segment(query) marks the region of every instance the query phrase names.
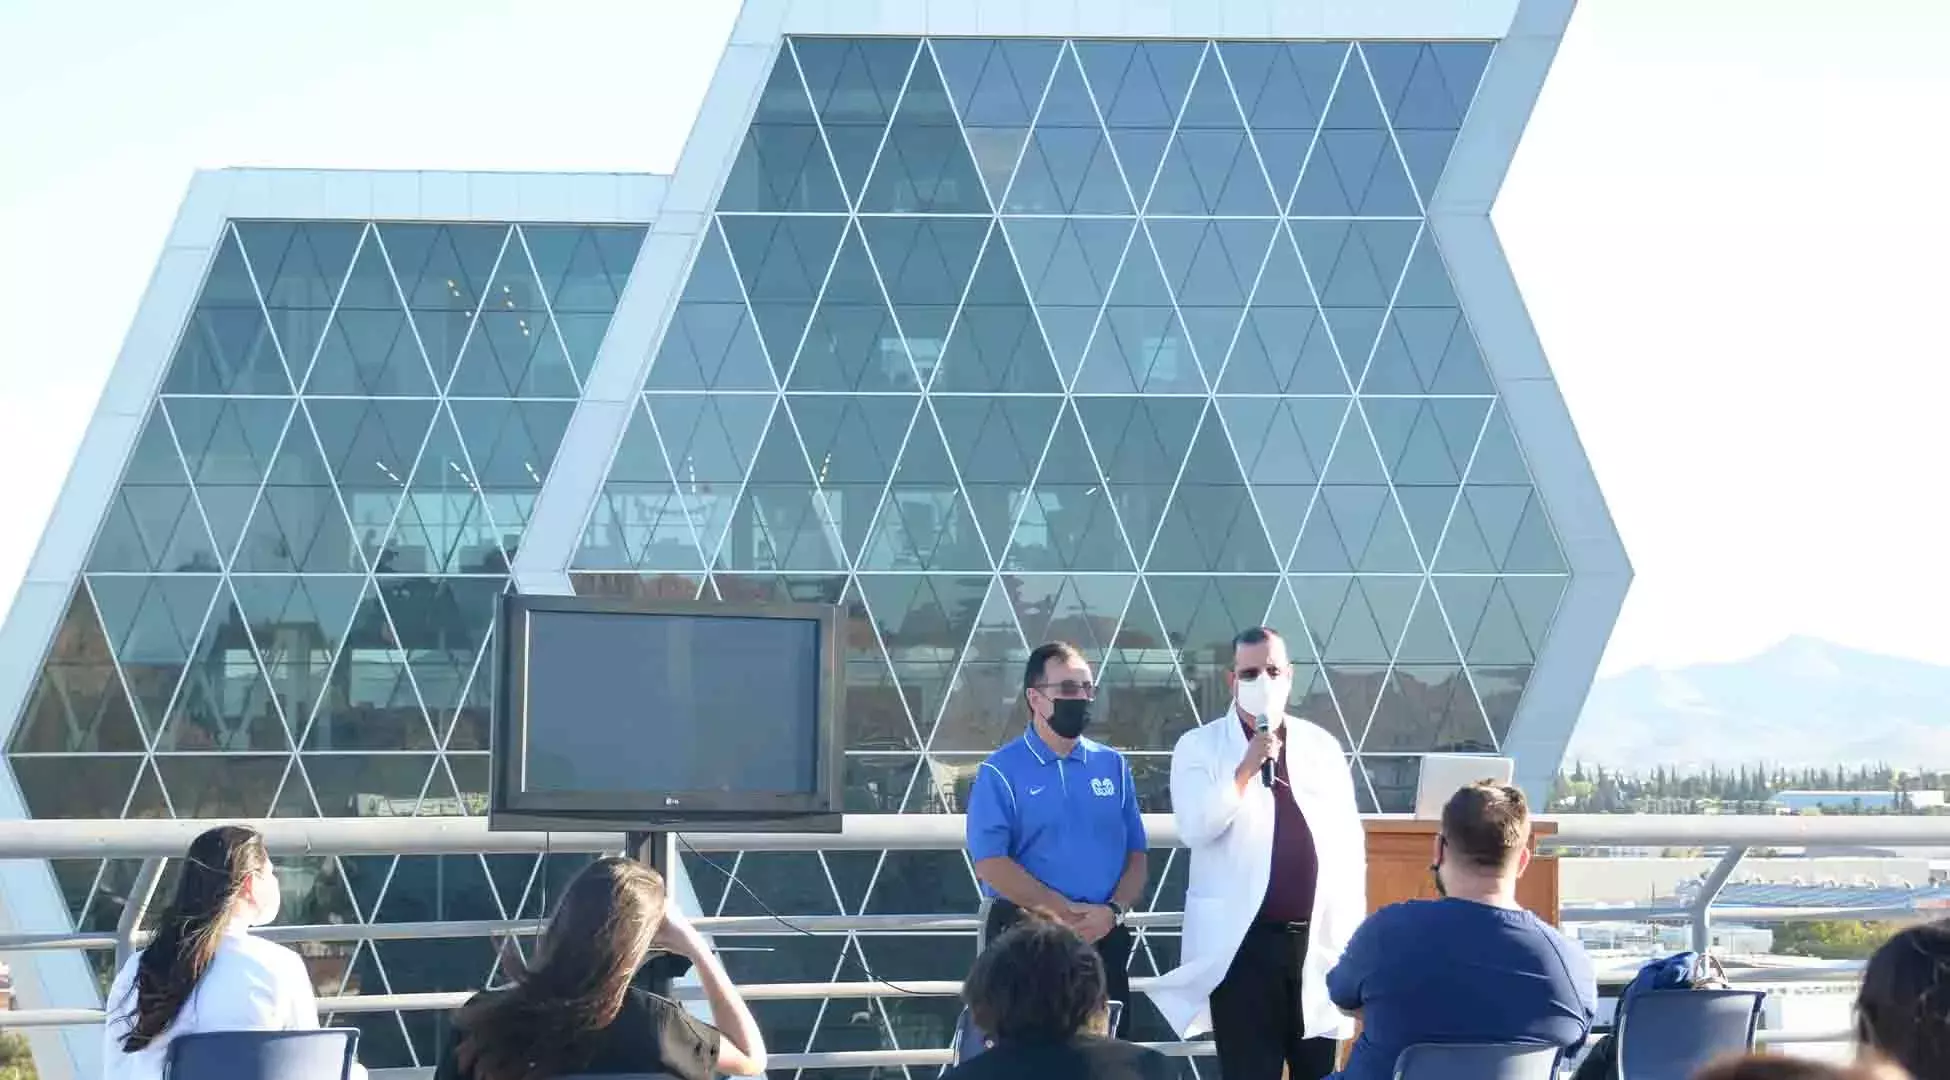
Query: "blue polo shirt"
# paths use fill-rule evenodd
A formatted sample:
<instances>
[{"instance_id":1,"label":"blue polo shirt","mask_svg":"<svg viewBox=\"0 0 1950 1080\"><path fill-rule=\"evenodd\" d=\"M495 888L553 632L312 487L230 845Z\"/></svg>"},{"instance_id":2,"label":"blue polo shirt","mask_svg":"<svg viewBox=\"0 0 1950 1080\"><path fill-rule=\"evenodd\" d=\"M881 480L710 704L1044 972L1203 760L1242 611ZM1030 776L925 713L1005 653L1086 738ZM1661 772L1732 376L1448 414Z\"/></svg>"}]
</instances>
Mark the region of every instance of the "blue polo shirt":
<instances>
[{"instance_id":1,"label":"blue polo shirt","mask_svg":"<svg viewBox=\"0 0 1950 1080\"><path fill-rule=\"evenodd\" d=\"M1119 752L1086 738L1079 740L1067 756L1059 756L1032 728L990 755L978 771L966 808L967 848L972 861L1001 856L1013 858L1035 879L1073 902L1099 904L1110 901L1130 853L1147 850L1147 840L1128 764ZM998 895L984 883L985 895Z\"/></svg>"}]
</instances>

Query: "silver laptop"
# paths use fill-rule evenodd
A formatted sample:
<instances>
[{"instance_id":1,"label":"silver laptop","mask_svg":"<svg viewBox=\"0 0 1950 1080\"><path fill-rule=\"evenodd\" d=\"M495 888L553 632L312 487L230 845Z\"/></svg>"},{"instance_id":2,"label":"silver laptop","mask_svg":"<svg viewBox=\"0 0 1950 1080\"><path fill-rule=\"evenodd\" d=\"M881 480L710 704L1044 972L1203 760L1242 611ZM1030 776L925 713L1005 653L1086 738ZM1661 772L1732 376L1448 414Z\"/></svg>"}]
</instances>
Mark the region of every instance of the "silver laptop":
<instances>
[{"instance_id":1,"label":"silver laptop","mask_svg":"<svg viewBox=\"0 0 1950 1080\"><path fill-rule=\"evenodd\" d=\"M1463 787L1486 780L1501 784L1510 784L1514 773L1513 759L1502 756L1454 754L1428 754L1423 757L1414 806L1414 817L1425 820L1439 820L1446 803Z\"/></svg>"}]
</instances>

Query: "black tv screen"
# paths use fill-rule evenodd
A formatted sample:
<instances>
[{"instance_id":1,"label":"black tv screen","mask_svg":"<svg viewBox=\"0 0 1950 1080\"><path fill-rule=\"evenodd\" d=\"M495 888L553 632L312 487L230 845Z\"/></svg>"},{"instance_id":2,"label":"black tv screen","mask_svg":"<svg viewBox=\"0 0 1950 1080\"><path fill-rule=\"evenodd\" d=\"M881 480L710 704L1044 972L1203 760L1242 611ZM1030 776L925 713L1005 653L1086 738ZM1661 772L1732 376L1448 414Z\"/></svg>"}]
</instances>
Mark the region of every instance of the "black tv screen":
<instances>
[{"instance_id":1,"label":"black tv screen","mask_svg":"<svg viewBox=\"0 0 1950 1080\"><path fill-rule=\"evenodd\" d=\"M639 604L604 599L512 596L504 600L494 748L496 788L491 804L491 826L544 827L554 824L627 828L681 827L708 817L732 827L757 824L752 819L838 813L836 705L840 692L837 609L818 605Z\"/></svg>"}]
</instances>

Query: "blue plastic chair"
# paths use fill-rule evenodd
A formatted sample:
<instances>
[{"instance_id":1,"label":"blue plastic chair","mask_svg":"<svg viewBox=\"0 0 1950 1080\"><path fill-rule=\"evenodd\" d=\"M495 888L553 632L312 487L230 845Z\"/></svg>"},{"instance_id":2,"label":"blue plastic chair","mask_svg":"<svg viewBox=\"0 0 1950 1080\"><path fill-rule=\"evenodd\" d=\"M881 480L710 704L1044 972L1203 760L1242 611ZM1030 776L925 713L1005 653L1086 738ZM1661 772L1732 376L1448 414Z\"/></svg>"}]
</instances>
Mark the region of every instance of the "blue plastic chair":
<instances>
[{"instance_id":1,"label":"blue plastic chair","mask_svg":"<svg viewBox=\"0 0 1950 1080\"><path fill-rule=\"evenodd\" d=\"M1554 1080L1561 1052L1557 1047L1529 1044L1494 1043L1446 1044L1412 1044L1397 1057L1394 1080Z\"/></svg>"},{"instance_id":2,"label":"blue plastic chair","mask_svg":"<svg viewBox=\"0 0 1950 1080\"><path fill-rule=\"evenodd\" d=\"M256 1031L215 1031L184 1034L171 1040L165 1059L164 1080L348 1080L353 1065L359 1030L355 1028L326 1028L322 1029Z\"/></svg>"},{"instance_id":3,"label":"blue plastic chair","mask_svg":"<svg viewBox=\"0 0 1950 1080\"><path fill-rule=\"evenodd\" d=\"M1663 1080L1688 1076L1714 1058L1751 1051L1765 997L1763 992L1736 990L1686 990L1651 991L1635 995L1617 1023L1618 1071L1619 1080Z\"/></svg>"}]
</instances>

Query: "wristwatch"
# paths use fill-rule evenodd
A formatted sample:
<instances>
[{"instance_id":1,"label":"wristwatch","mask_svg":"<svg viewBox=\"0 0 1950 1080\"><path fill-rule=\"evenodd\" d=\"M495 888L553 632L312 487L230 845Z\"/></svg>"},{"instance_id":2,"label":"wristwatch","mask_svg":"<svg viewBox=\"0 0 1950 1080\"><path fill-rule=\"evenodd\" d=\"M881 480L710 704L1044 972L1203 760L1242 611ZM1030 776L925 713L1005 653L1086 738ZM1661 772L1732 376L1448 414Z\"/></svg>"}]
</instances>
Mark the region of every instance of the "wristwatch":
<instances>
[{"instance_id":1,"label":"wristwatch","mask_svg":"<svg viewBox=\"0 0 1950 1080\"><path fill-rule=\"evenodd\" d=\"M1113 900L1105 904L1112 914L1114 925L1121 926L1125 923L1127 912L1123 906Z\"/></svg>"}]
</instances>

